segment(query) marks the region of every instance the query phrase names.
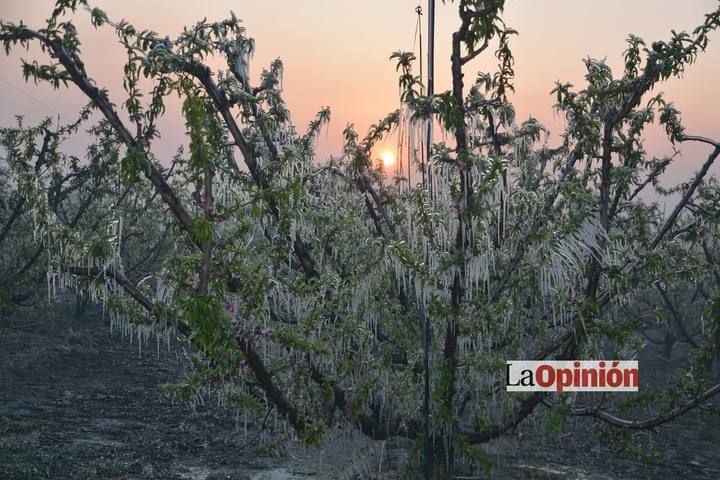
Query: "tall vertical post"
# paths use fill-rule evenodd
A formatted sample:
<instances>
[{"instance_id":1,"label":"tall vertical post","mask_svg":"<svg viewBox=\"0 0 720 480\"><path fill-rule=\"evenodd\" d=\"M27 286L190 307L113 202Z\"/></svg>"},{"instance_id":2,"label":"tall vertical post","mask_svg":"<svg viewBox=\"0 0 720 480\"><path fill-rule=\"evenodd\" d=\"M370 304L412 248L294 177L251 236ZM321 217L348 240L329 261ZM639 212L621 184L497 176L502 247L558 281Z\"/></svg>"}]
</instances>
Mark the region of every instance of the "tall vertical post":
<instances>
[{"instance_id":1,"label":"tall vertical post","mask_svg":"<svg viewBox=\"0 0 720 480\"><path fill-rule=\"evenodd\" d=\"M435 9L435 0L428 0L428 58L427 73L427 94L431 98L434 93L434 65ZM428 184L430 199L433 200L433 188L432 173L431 152L433 137L433 117L432 114L428 126L426 142L426 157L428 172Z\"/></svg>"},{"instance_id":2,"label":"tall vertical post","mask_svg":"<svg viewBox=\"0 0 720 480\"><path fill-rule=\"evenodd\" d=\"M422 8L419 4L416 8L416 13L418 14L417 25L417 29L419 37L419 67L421 87L423 86L423 47L422 24ZM422 180L422 185L424 189L426 186L426 157L424 158L425 152L421 152L420 157ZM408 169L411 170L410 160L411 156L410 152L408 152ZM412 186L408 176L408 188L411 190ZM421 94L426 92L421 91Z\"/></svg>"},{"instance_id":3,"label":"tall vertical post","mask_svg":"<svg viewBox=\"0 0 720 480\"><path fill-rule=\"evenodd\" d=\"M423 427L424 469L424 480L430 480L431 458L430 431L430 367L431 329L431 322L427 312L423 312L424 322L423 354L424 358L424 400L423 405L424 423ZM435 12L435 0L428 0L428 39L427 94L430 98L434 93L434 34ZM431 157L433 122L433 116L431 115L427 130L426 147L426 152L428 187L430 202L434 201ZM426 305L422 305L423 310Z\"/></svg>"}]
</instances>

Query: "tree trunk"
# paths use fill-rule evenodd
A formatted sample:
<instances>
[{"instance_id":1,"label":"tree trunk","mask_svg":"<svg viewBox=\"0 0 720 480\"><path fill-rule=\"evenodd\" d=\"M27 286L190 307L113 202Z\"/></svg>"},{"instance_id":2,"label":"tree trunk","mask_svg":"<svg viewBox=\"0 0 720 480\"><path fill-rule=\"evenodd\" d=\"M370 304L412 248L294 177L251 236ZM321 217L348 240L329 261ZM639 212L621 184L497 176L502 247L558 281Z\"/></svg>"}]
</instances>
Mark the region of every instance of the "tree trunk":
<instances>
[{"instance_id":1,"label":"tree trunk","mask_svg":"<svg viewBox=\"0 0 720 480\"><path fill-rule=\"evenodd\" d=\"M664 358L669 359L671 356L674 345L677 339L671 332L666 332L664 340L664 348L663 352Z\"/></svg>"}]
</instances>

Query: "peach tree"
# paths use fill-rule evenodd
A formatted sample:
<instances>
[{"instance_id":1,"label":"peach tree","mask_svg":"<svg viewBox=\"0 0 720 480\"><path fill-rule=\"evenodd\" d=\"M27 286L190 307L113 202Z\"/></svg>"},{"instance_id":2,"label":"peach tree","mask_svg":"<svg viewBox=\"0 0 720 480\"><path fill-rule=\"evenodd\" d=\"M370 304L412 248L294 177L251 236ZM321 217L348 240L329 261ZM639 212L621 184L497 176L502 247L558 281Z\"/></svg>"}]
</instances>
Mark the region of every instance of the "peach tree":
<instances>
[{"instance_id":1,"label":"peach tree","mask_svg":"<svg viewBox=\"0 0 720 480\"><path fill-rule=\"evenodd\" d=\"M67 194L86 210L87 223L73 222L51 205L53 179L91 168L82 162L59 162L55 172L32 168L43 155L36 142L48 128L4 130L4 147L15 151L8 173L24 199L2 204L4 222L14 223L12 206L41 240L50 288L67 285L106 303L113 326L145 345L151 337L169 342L174 335L189 344L194 371L168 392L191 402L212 395L224 404L289 427L303 442L318 443L327 431L356 430L376 440L405 436L429 453L431 476L441 479L488 464L479 446L511 431L537 411L555 423L571 416L590 417L620 431L652 428L707 402L720 388L707 385L708 360L718 347L717 247L712 241L717 223L717 186L707 174L720 152L718 141L686 134L676 108L653 89L694 62L720 23L720 11L714 11L692 34L674 32L668 41L650 44L630 35L622 73L615 75L605 63L589 58L584 88L558 83L554 89L557 110L568 122L559 145L551 147L547 130L534 119L518 122L512 103L514 64L510 43L516 32L502 21L503 1L458 0L459 28L451 37L451 90L425 96L410 53L397 51L392 57L400 71L401 105L361 136L349 125L342 153L320 161L314 152L317 136L331 115L325 108L299 133L282 98L283 63L274 60L253 84L249 71L254 43L236 16L217 22L202 20L173 38L137 28L79 0L59 0L42 29L2 22L0 36L6 51L37 42L50 60L22 63L26 79L79 89L91 103L83 121L94 120L95 148L87 151L100 190L89 197ZM695 335L694 363L664 390L599 402L591 395L508 394L503 386L506 359L634 358L644 348L643 319L621 314L649 292L703 283L708 326ZM674 158L649 158L643 147L644 130L652 123L663 125L672 143L703 142L712 150L691 180L674 188L679 199L668 216L640 194L661 186L659 178ZM128 57L123 69L123 103L115 105L81 58L79 33L69 18L84 8L96 28L111 28ZM406 177L392 182L372 162L376 143L396 130L406 137L409 156L420 171L432 170L432 180L412 185ZM172 159L157 157L161 120L174 110L183 116L187 137ZM497 70L465 79L470 61L494 51ZM433 144L429 163L419 155L429 123L440 126L442 140ZM422 412L425 362L431 389L429 411ZM211 56L224 59L224 69L214 70L207 63ZM621 406L639 418L625 419L615 409ZM24 202L44 211L33 217ZM74 132L66 127L53 136L66 137Z\"/></svg>"}]
</instances>

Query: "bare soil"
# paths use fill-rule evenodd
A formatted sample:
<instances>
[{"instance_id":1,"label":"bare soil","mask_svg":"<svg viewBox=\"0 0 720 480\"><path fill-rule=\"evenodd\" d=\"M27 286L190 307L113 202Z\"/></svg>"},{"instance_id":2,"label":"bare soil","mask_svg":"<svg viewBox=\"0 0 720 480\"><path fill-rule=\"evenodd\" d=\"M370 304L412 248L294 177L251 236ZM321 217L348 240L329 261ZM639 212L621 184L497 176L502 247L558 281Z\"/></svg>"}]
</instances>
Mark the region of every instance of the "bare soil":
<instances>
[{"instance_id":1,"label":"bare soil","mask_svg":"<svg viewBox=\"0 0 720 480\"><path fill-rule=\"evenodd\" d=\"M180 379L187 363L180 347L161 350L158 358L154 346L140 355L137 346L110 333L108 323L98 308L89 308L85 314L76 317L72 297L66 297L53 307L42 307L41 312L11 319L10 326L0 337L0 479L161 479L242 480L399 478L398 467L407 455L407 445L401 442L373 443L341 433L332 434L322 449L307 450L284 440L246 443L254 437L255 425L246 430L243 421L236 422L234 413L212 405L195 408L161 399L160 385ZM592 437L592 422L585 418L570 422L558 433L548 434L532 422L485 448L493 464L491 471L473 473L473 478L520 479L720 479L720 422L695 412L652 433L641 433L643 440L664 452L663 458L645 461L636 456L616 454L611 448ZM667 364L650 351L641 361L641 377L655 381L678 366L678 362Z\"/></svg>"}]
</instances>

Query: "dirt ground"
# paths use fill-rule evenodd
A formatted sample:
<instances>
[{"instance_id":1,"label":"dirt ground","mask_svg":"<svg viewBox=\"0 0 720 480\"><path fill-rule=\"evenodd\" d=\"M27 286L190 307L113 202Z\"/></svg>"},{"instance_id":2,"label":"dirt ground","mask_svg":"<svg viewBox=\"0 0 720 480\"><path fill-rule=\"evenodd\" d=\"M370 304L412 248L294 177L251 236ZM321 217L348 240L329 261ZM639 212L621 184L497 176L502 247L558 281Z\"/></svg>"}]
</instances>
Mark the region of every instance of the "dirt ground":
<instances>
[{"instance_id":1,"label":"dirt ground","mask_svg":"<svg viewBox=\"0 0 720 480\"><path fill-rule=\"evenodd\" d=\"M407 451L400 442L375 443L334 434L321 449L307 450L291 444L279 449L268 448L273 444L247 444L253 437L253 427L246 433L243 422L236 422L233 413L212 405L194 408L160 399L160 384L180 379L185 363L181 348L162 349L158 359L154 347L139 354L137 346L110 333L108 321L98 308L89 308L84 315L74 316L74 300L67 296L57 306L44 308L39 313L11 319L11 325L0 334L0 479L160 479L243 480L398 478L397 467ZM532 425L522 425L515 433L486 447L494 469L475 478L514 479L720 479L720 421L703 419L696 411L673 424L659 428L648 440L664 452L664 458L648 462L628 456L619 456L592 438L588 419L574 421L559 434L544 435ZM662 373L665 368L660 360L652 356L641 360L641 368L651 365Z\"/></svg>"}]
</instances>

